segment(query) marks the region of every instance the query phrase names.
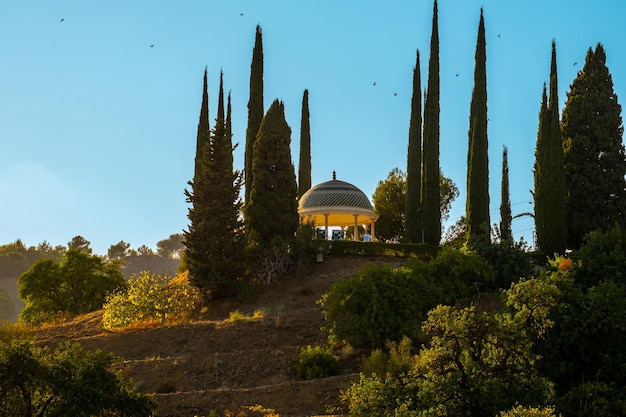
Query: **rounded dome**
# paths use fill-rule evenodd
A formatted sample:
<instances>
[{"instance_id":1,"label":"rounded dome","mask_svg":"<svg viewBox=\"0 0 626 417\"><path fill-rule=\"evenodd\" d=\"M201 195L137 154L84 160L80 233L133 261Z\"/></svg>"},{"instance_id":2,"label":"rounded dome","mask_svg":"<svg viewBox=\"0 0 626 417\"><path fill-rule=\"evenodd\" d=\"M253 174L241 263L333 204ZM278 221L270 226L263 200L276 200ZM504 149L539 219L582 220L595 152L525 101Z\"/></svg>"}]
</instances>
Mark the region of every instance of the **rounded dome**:
<instances>
[{"instance_id":1,"label":"rounded dome","mask_svg":"<svg viewBox=\"0 0 626 417\"><path fill-rule=\"evenodd\" d=\"M299 202L298 211L301 218L308 218L318 224L324 224L326 223L330 226L341 226L352 225L359 220L363 223L370 223L378 218L367 196L357 187L349 183L334 179L333 180L321 183L308 190L301 198Z\"/></svg>"}]
</instances>

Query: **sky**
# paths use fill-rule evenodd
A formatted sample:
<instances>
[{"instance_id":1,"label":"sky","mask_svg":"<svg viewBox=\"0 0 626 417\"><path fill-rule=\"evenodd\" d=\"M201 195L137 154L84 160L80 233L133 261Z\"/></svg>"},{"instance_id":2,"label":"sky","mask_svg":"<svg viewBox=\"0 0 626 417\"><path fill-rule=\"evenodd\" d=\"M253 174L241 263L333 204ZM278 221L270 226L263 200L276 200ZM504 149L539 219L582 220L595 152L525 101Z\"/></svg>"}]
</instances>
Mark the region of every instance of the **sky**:
<instances>
[{"instance_id":1,"label":"sky","mask_svg":"<svg viewBox=\"0 0 626 417\"><path fill-rule=\"evenodd\" d=\"M319 0L308 2L281 0L90 1L78 0L0 0L0 246L20 239L29 247L44 242L64 246L77 234L86 238L96 254L106 255L108 247L123 240L135 248L144 245L156 249L157 242L188 228L188 204L183 193L192 177L204 69L208 69L210 117L213 125L216 113L220 71L224 73L225 91L231 93L235 169L243 168L251 60L257 24L263 32L265 110L276 99L283 101L291 135L291 156L297 174L303 90L309 89L312 174L313 185L336 177L357 186L371 199L378 184L395 168L406 170L409 119L416 51L420 52L422 91L426 91L433 0ZM464 215L469 111L473 85L474 57L481 6L484 13L486 33L491 224L499 222L503 145L509 152L510 197L513 215L532 211L533 165L542 89L549 77L552 39L556 40L560 107L564 106L570 86L582 66L588 49L602 43L620 105L626 96L626 3L621 0L439 0L440 74L440 164L444 175L452 179L459 189L446 228ZM532 242L534 224L527 215L513 220L514 237Z\"/></svg>"}]
</instances>

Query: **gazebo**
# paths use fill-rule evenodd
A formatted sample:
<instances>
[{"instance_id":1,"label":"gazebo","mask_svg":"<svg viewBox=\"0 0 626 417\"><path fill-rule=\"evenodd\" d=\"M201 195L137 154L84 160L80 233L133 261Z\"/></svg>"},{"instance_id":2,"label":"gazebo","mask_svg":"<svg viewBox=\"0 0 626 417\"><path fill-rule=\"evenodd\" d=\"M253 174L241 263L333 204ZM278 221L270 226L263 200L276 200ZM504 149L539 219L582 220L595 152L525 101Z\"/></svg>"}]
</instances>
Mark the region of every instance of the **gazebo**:
<instances>
[{"instance_id":1,"label":"gazebo","mask_svg":"<svg viewBox=\"0 0 626 417\"><path fill-rule=\"evenodd\" d=\"M309 189L299 200L298 212L301 222L311 221L317 226L323 226L325 231L325 237L328 238L329 227L339 227L354 226L354 237L358 236L358 229L359 225L371 226L370 234L375 237L375 222L378 218L367 196L357 187L349 183L335 179L337 174L333 171L333 179L316 185Z\"/></svg>"}]
</instances>

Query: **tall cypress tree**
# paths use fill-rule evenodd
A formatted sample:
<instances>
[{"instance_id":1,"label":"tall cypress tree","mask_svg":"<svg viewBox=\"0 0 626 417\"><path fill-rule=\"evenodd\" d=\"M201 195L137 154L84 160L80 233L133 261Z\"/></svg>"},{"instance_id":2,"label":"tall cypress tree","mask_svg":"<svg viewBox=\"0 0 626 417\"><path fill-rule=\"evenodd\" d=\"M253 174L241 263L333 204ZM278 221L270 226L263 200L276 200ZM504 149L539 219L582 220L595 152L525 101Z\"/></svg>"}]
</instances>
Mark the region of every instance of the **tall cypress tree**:
<instances>
[{"instance_id":1,"label":"tall cypress tree","mask_svg":"<svg viewBox=\"0 0 626 417\"><path fill-rule=\"evenodd\" d=\"M185 258L189 273L190 282L204 291L206 298L220 298L235 294L236 283L245 273L242 260L245 242L243 238L243 226L239 218L241 203L239 195L241 187L240 173L233 171L232 140L224 114L223 74L221 73L218 110L215 126L208 145L204 147L198 174L192 185L192 191L186 191L187 198L192 204L188 214L191 223L188 230L184 232L186 249Z\"/></svg>"},{"instance_id":2,"label":"tall cypress tree","mask_svg":"<svg viewBox=\"0 0 626 417\"><path fill-rule=\"evenodd\" d=\"M205 68L204 74L202 99L198 127L196 144L196 148L194 170L194 180L198 174L198 170L201 163L200 160L202 159L204 146L209 142L210 138L209 113L208 100L208 90L207 69Z\"/></svg>"},{"instance_id":3,"label":"tall cypress tree","mask_svg":"<svg viewBox=\"0 0 626 417\"><path fill-rule=\"evenodd\" d=\"M421 194L422 202L422 225L424 242L435 245L439 245L441 238L440 184L439 148L440 134L440 85L439 60L438 12L437 0L434 0L432 30L430 49L428 83L424 109L423 165L422 188Z\"/></svg>"},{"instance_id":4,"label":"tall cypress tree","mask_svg":"<svg viewBox=\"0 0 626 417\"><path fill-rule=\"evenodd\" d=\"M508 155L508 150L505 145L503 149L502 158L502 169L501 192L500 219L501 218L499 229L500 233L500 241L508 241L512 243L513 238L511 226L512 221L511 206L509 188L509 178Z\"/></svg>"},{"instance_id":5,"label":"tall cypress tree","mask_svg":"<svg viewBox=\"0 0 626 417\"><path fill-rule=\"evenodd\" d=\"M300 138L300 148L298 172L298 199L300 199L304 193L311 188L311 156L310 119L308 99L308 89L305 89L303 94L302 107Z\"/></svg>"},{"instance_id":6,"label":"tall cypress tree","mask_svg":"<svg viewBox=\"0 0 626 417\"><path fill-rule=\"evenodd\" d=\"M263 55L262 34L261 27L257 25L256 30L256 34L251 66L250 85L250 91L248 105L248 121L246 133L246 140L244 160L245 190L245 199L244 204L248 205L253 179L252 165L254 158L254 145L261 122L264 116L263 75Z\"/></svg>"},{"instance_id":7,"label":"tall cypress tree","mask_svg":"<svg viewBox=\"0 0 626 417\"><path fill-rule=\"evenodd\" d=\"M419 50L416 53L416 62L413 74L413 88L409 132L407 166L405 208L405 235L404 237L407 242L414 243L422 242L421 196L422 144L422 120L420 63Z\"/></svg>"},{"instance_id":8,"label":"tall cypress tree","mask_svg":"<svg viewBox=\"0 0 626 417\"><path fill-rule=\"evenodd\" d=\"M598 43L594 52L590 47L587 53L584 67L573 82L568 93L562 119L566 181L566 213L568 229L567 246L572 249L579 248L586 233L597 229L606 230L617 223L624 224L626 209L626 185L624 179L626 172L626 158L622 139L623 129L620 104L614 91L612 78L606 65L606 55L602 45Z\"/></svg>"},{"instance_id":9,"label":"tall cypress tree","mask_svg":"<svg viewBox=\"0 0 626 417\"><path fill-rule=\"evenodd\" d=\"M483 9L481 8L475 56L474 87L471 101L468 140L468 158L466 215L468 239L469 244L490 242L489 190L488 155L487 120L487 94L486 71L486 48Z\"/></svg>"},{"instance_id":10,"label":"tall cypress tree","mask_svg":"<svg viewBox=\"0 0 626 417\"><path fill-rule=\"evenodd\" d=\"M536 233L539 250L548 255L555 253L562 253L565 248L567 229L565 209L565 172L561 130L559 116L557 67L556 62L556 48L555 41L552 41L549 101L546 95L546 87L544 86L541 108L539 116L539 127L535 154L534 175L535 188L534 192L535 220Z\"/></svg>"},{"instance_id":11,"label":"tall cypress tree","mask_svg":"<svg viewBox=\"0 0 626 417\"><path fill-rule=\"evenodd\" d=\"M276 238L286 242L292 239L299 223L297 208L297 189L295 173L290 150L291 130L285 119L284 105L281 101L275 100L264 117L259 130L254 148L254 158L252 166L253 180L248 204L246 206L246 225L250 247L269 247Z\"/></svg>"}]
</instances>

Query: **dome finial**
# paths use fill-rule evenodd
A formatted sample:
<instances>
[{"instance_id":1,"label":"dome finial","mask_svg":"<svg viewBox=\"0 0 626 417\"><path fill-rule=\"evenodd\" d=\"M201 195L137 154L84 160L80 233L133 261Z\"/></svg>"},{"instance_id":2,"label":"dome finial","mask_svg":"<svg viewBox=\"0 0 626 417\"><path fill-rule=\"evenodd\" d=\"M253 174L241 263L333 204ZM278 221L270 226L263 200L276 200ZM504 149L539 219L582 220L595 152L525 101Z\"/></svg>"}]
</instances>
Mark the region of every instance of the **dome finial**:
<instances>
[{"instance_id":1,"label":"dome finial","mask_svg":"<svg viewBox=\"0 0 626 417\"><path fill-rule=\"evenodd\" d=\"M337 171L333 170L333 180L336 180L336 172Z\"/></svg>"}]
</instances>

